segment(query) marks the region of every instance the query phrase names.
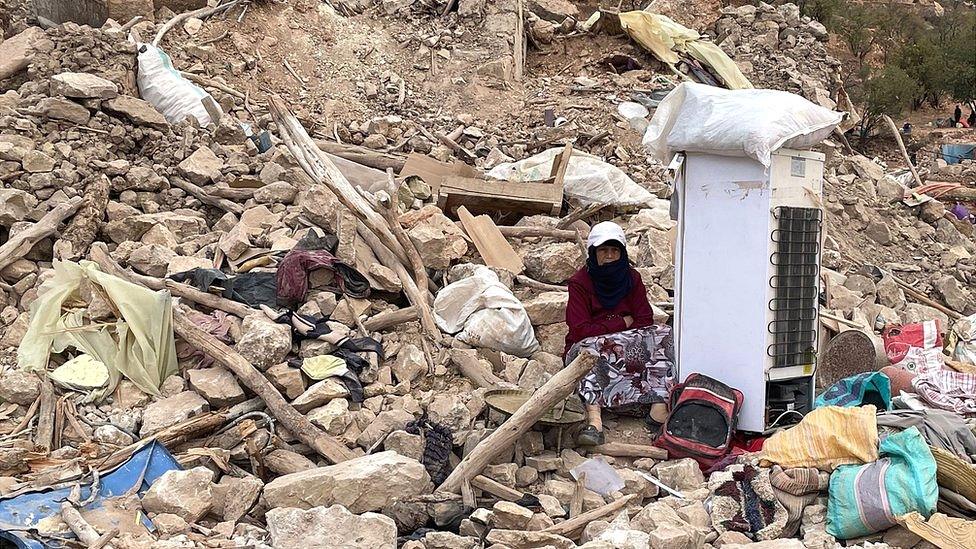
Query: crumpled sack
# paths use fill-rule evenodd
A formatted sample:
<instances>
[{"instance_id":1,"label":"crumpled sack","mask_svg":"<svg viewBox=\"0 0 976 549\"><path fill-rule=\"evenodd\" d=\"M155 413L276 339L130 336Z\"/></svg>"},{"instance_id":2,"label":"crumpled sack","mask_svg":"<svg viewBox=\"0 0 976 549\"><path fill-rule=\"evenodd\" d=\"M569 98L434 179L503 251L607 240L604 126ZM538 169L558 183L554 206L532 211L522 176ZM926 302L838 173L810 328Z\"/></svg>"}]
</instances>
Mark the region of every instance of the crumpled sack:
<instances>
[{"instance_id":1,"label":"crumpled sack","mask_svg":"<svg viewBox=\"0 0 976 549\"><path fill-rule=\"evenodd\" d=\"M730 156L746 156L756 160L766 167L770 166L772 153L781 148L808 149L826 138L843 119L843 114L817 105L798 95L778 90L756 89L727 90L707 85L686 82L679 85L661 102L649 124L642 141L649 153L663 163L669 162L674 152L699 152Z\"/></svg>"},{"instance_id":2,"label":"crumpled sack","mask_svg":"<svg viewBox=\"0 0 976 549\"><path fill-rule=\"evenodd\" d=\"M762 457L766 461L780 465L784 468L813 467L829 472L841 465L874 462L878 456L878 430L876 420L876 409L872 404L860 407L845 408L834 406L819 408L807 414L799 424L774 434L764 443Z\"/></svg>"},{"instance_id":3,"label":"crumpled sack","mask_svg":"<svg viewBox=\"0 0 976 549\"><path fill-rule=\"evenodd\" d=\"M153 291L101 271L95 263L88 261L78 263L55 260L53 264L54 275L41 285L38 298L30 305L30 325L18 348L18 367L27 370L46 370L50 354L76 348L108 367L110 378L108 386L92 395L96 399L113 392L122 374L143 391L160 397L159 386L167 377L177 372L177 360L173 330L172 301L168 290ZM76 296L84 283L89 283L104 294L121 316L114 324L85 325L85 308L72 308L77 302Z\"/></svg>"},{"instance_id":4,"label":"crumpled sack","mask_svg":"<svg viewBox=\"0 0 976 549\"><path fill-rule=\"evenodd\" d=\"M872 534L895 526L899 516L918 511L926 519L935 512L939 494L936 478L936 462L929 447L916 426L888 436L880 444L880 460L860 466L841 466L830 477L826 529L829 534L840 539L850 539Z\"/></svg>"},{"instance_id":5,"label":"crumpled sack","mask_svg":"<svg viewBox=\"0 0 976 549\"><path fill-rule=\"evenodd\" d=\"M564 180L564 195L568 198L577 200L584 206L594 204L605 204L621 207L653 205L658 198L637 184L623 171L595 156L574 150L571 154ZM549 178L555 156L564 149L558 147L549 149L528 158L512 163L503 163L496 166L487 173L488 177L511 182L523 182L542 181Z\"/></svg>"},{"instance_id":6,"label":"crumpled sack","mask_svg":"<svg viewBox=\"0 0 976 549\"><path fill-rule=\"evenodd\" d=\"M830 405L834 406L849 407L871 404L883 410L889 410L891 406L891 383L886 374L879 372L865 372L839 380L828 388L815 399L815 407L818 408Z\"/></svg>"},{"instance_id":7,"label":"crumpled sack","mask_svg":"<svg viewBox=\"0 0 976 549\"><path fill-rule=\"evenodd\" d=\"M953 348L953 358L958 361L970 364L976 365L976 315L971 315L955 321L949 336L950 342L955 341Z\"/></svg>"},{"instance_id":8,"label":"crumpled sack","mask_svg":"<svg viewBox=\"0 0 976 549\"><path fill-rule=\"evenodd\" d=\"M139 52L137 56L138 66L137 82L141 97L162 114L170 124L177 124L189 116L196 118L202 128L214 121L201 101L210 94L183 77L173 66L169 56L162 50L149 44L142 43L138 45Z\"/></svg>"},{"instance_id":9,"label":"crumpled sack","mask_svg":"<svg viewBox=\"0 0 976 549\"><path fill-rule=\"evenodd\" d=\"M435 322L442 331L454 335L458 340L474 347L490 348L521 357L529 357L539 349L531 322L522 304L488 267L478 265L473 275L444 287L436 296L433 310Z\"/></svg>"}]
</instances>

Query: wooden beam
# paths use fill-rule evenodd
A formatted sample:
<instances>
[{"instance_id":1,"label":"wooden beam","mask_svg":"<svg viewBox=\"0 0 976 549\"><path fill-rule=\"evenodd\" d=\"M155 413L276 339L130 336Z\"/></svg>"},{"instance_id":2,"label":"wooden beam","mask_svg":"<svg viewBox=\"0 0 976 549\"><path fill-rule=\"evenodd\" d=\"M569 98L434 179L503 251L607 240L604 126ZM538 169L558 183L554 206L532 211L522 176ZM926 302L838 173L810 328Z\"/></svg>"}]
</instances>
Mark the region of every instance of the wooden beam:
<instances>
[{"instance_id":1,"label":"wooden beam","mask_svg":"<svg viewBox=\"0 0 976 549\"><path fill-rule=\"evenodd\" d=\"M45 375L42 382L39 400L37 428L35 432L34 443L38 450L42 452L49 452L54 449L53 445L55 430L55 417L56 413L55 408L57 401L53 384Z\"/></svg>"},{"instance_id":2,"label":"wooden beam","mask_svg":"<svg viewBox=\"0 0 976 549\"><path fill-rule=\"evenodd\" d=\"M631 494L598 508L578 515L565 521L542 530L544 532L563 536L574 540L579 539L579 532L589 523L607 516L621 509L640 496L636 494Z\"/></svg>"},{"instance_id":3,"label":"wooden beam","mask_svg":"<svg viewBox=\"0 0 976 549\"><path fill-rule=\"evenodd\" d=\"M470 485L501 499L514 502L518 501L524 497L524 493L515 489L508 487L497 482L482 475L478 475L471 479Z\"/></svg>"},{"instance_id":4,"label":"wooden beam","mask_svg":"<svg viewBox=\"0 0 976 549\"><path fill-rule=\"evenodd\" d=\"M580 236L575 230L556 229L546 227L524 226L499 226L498 229L504 236L514 238L537 237L547 237L565 240L574 241L579 240Z\"/></svg>"},{"instance_id":5,"label":"wooden beam","mask_svg":"<svg viewBox=\"0 0 976 549\"><path fill-rule=\"evenodd\" d=\"M406 161L404 156L376 151L364 147L324 140L314 140L315 145L321 150L328 153L362 165L383 171L391 168L398 172L402 169Z\"/></svg>"},{"instance_id":6,"label":"wooden beam","mask_svg":"<svg viewBox=\"0 0 976 549\"><path fill-rule=\"evenodd\" d=\"M659 460L668 460L668 454L666 450L654 446L642 444L633 444L617 442L611 442L600 445L589 447L587 450L589 454L599 454L617 457L649 458Z\"/></svg>"},{"instance_id":7,"label":"wooden beam","mask_svg":"<svg viewBox=\"0 0 976 549\"><path fill-rule=\"evenodd\" d=\"M380 312L364 321L363 325L366 330L370 332L380 332L391 327L418 319L419 317L417 309L414 305L400 309Z\"/></svg>"},{"instance_id":8,"label":"wooden beam","mask_svg":"<svg viewBox=\"0 0 976 549\"><path fill-rule=\"evenodd\" d=\"M221 209L239 216L243 213L244 209L242 205L234 202L225 198L220 198L209 193L202 188L190 182L177 177L170 177L168 180L172 186L176 187L183 190L196 198L205 204Z\"/></svg>"},{"instance_id":9,"label":"wooden beam","mask_svg":"<svg viewBox=\"0 0 976 549\"><path fill-rule=\"evenodd\" d=\"M572 392L581 378L591 370L597 359L596 355L583 351L567 366L558 372L533 394L521 407L490 435L479 443L458 465L437 490L458 493L462 479L470 479L480 474L483 468L500 454L508 449L549 410Z\"/></svg>"},{"instance_id":10,"label":"wooden beam","mask_svg":"<svg viewBox=\"0 0 976 549\"><path fill-rule=\"evenodd\" d=\"M172 295L184 298L188 301L213 309L223 311L243 318L259 311L241 303L213 294L199 290L194 287L168 279L162 279L136 273L123 269L110 257L107 247L101 242L92 244L90 251L90 256L92 260L99 264L103 271L134 283L142 285L154 290L168 289Z\"/></svg>"},{"instance_id":11,"label":"wooden beam","mask_svg":"<svg viewBox=\"0 0 976 549\"><path fill-rule=\"evenodd\" d=\"M882 116L894 136L900 151L910 170L917 185L922 186L923 184L915 167L912 163L898 129L891 118L886 114L882 115Z\"/></svg>"},{"instance_id":12,"label":"wooden beam","mask_svg":"<svg viewBox=\"0 0 976 549\"><path fill-rule=\"evenodd\" d=\"M471 349L462 349L452 348L450 352L451 361L456 365L462 374L480 388L493 388L505 382L495 375L490 365L486 365L479 359L475 350Z\"/></svg>"},{"instance_id":13,"label":"wooden beam","mask_svg":"<svg viewBox=\"0 0 976 549\"><path fill-rule=\"evenodd\" d=\"M0 247L0 270L20 259L30 252L34 245L41 240L55 233L62 222L76 212L85 202L82 197L76 196L65 202L60 203L47 213L37 222L12 237Z\"/></svg>"}]
</instances>

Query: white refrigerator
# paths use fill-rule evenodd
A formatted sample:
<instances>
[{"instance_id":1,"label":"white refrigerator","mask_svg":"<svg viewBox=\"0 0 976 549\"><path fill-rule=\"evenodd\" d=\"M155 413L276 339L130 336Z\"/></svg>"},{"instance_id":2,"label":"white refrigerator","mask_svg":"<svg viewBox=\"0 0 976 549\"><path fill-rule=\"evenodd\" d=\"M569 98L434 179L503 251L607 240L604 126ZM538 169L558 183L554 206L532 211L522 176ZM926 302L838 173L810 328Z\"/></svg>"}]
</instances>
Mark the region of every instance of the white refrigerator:
<instances>
[{"instance_id":1,"label":"white refrigerator","mask_svg":"<svg viewBox=\"0 0 976 549\"><path fill-rule=\"evenodd\" d=\"M762 433L797 423L813 406L818 326L819 268L823 238L822 221L823 153L783 149L774 153L769 169L749 158L697 153L678 155L672 164L678 225L675 249L675 307L674 328L678 374L681 381L692 372L704 373L744 392L744 402L737 426L739 430Z\"/></svg>"}]
</instances>

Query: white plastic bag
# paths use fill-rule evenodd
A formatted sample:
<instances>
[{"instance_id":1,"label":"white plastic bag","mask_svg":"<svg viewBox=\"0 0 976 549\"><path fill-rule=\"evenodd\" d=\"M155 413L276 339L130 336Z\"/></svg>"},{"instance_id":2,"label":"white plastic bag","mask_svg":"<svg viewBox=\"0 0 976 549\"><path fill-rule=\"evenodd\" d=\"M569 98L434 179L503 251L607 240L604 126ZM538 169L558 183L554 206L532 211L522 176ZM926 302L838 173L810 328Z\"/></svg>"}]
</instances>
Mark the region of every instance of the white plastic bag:
<instances>
[{"instance_id":1,"label":"white plastic bag","mask_svg":"<svg viewBox=\"0 0 976 549\"><path fill-rule=\"evenodd\" d=\"M665 163L670 161L673 152L703 152L729 156L748 156L769 167L772 152L782 147L797 149L809 148L826 138L841 121L844 115L817 105L798 95L777 90L757 89L728 90L696 83L681 83L659 105L644 135L643 143L651 155Z\"/></svg>"},{"instance_id":2,"label":"white plastic bag","mask_svg":"<svg viewBox=\"0 0 976 549\"><path fill-rule=\"evenodd\" d=\"M637 184L620 169L594 156L573 150L571 155L564 181L564 192L566 197L578 200L583 205L603 203L620 207L649 205L656 197ZM514 182L540 181L549 178L554 158L563 148L556 147L517 162L499 164L487 173L490 178Z\"/></svg>"},{"instance_id":3,"label":"white plastic bag","mask_svg":"<svg viewBox=\"0 0 976 549\"><path fill-rule=\"evenodd\" d=\"M434 316L438 327L448 333L454 334L458 340L475 347L490 348L521 357L529 357L540 348L530 320L522 304L499 280L496 274L486 267L479 266L473 275L448 285L439 292L434 301Z\"/></svg>"},{"instance_id":4,"label":"white plastic bag","mask_svg":"<svg viewBox=\"0 0 976 549\"><path fill-rule=\"evenodd\" d=\"M976 365L976 315L971 315L955 321L952 330L957 339L953 352L953 358L958 361L970 364Z\"/></svg>"},{"instance_id":5,"label":"white plastic bag","mask_svg":"<svg viewBox=\"0 0 976 549\"><path fill-rule=\"evenodd\" d=\"M176 124L190 115L194 116L202 126L208 126L212 121L210 115L201 101L208 93L181 76L173 66L169 56L160 49L148 44L138 44L138 73L137 82L141 97L163 114L169 123Z\"/></svg>"}]
</instances>

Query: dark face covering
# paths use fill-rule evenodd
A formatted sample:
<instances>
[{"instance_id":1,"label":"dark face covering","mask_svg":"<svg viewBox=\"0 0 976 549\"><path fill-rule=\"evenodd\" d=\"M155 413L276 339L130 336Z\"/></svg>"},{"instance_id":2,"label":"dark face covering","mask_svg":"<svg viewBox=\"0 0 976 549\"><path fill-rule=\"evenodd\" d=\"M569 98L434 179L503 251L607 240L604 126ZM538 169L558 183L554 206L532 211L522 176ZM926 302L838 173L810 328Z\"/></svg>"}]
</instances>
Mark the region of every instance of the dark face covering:
<instances>
[{"instance_id":1,"label":"dark face covering","mask_svg":"<svg viewBox=\"0 0 976 549\"><path fill-rule=\"evenodd\" d=\"M591 246L588 251L587 271L592 281L598 301L606 309L613 309L631 291L633 284L630 272L630 266L625 246L615 241L609 241L603 245L613 245L619 249L621 253L619 260L599 266L596 257L596 247Z\"/></svg>"}]
</instances>

